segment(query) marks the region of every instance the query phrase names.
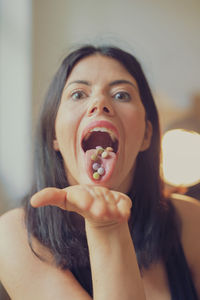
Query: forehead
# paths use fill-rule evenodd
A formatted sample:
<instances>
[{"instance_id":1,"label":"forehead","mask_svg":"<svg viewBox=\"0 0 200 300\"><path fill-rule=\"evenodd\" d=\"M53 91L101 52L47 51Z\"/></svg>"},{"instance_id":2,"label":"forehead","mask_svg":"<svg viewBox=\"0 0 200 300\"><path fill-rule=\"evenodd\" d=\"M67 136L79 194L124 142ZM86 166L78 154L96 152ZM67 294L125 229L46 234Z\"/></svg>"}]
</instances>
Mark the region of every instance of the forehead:
<instances>
[{"instance_id":1,"label":"forehead","mask_svg":"<svg viewBox=\"0 0 200 300\"><path fill-rule=\"evenodd\" d=\"M117 80L122 79L126 79L131 81L136 84L136 80L134 78L127 70L118 60L98 54L95 54L84 58L77 63L72 70L67 80L67 82L69 82L75 80L88 80L92 82L96 80L103 81Z\"/></svg>"}]
</instances>

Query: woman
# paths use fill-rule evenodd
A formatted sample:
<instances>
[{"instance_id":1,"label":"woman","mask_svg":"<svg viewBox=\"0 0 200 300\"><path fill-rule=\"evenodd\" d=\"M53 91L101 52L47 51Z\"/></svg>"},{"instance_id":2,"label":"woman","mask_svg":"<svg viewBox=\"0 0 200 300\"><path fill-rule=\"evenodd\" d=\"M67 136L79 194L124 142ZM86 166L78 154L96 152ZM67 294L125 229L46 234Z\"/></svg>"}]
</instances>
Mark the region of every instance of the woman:
<instances>
[{"instance_id":1,"label":"woman","mask_svg":"<svg viewBox=\"0 0 200 300\"><path fill-rule=\"evenodd\" d=\"M139 300L196 299L200 296L200 243L199 239L200 211L199 203L190 198L182 198L166 199L163 195L163 188L160 177L160 137L158 115L151 92L140 65L133 56L117 48L85 46L72 52L62 63L49 89L39 123L35 156L34 182L31 194L24 202L24 209L13 210L2 217L0 227L0 278L12 299L75 299L126 300L135 299Z\"/></svg>"}]
</instances>

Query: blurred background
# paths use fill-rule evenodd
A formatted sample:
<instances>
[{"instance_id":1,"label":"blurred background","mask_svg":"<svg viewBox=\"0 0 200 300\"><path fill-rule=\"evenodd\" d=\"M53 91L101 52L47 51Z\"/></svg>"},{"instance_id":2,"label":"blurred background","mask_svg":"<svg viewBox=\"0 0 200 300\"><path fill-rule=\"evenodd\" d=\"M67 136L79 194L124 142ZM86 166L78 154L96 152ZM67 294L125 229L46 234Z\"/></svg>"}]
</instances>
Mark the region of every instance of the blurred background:
<instances>
[{"instance_id":1,"label":"blurred background","mask_svg":"<svg viewBox=\"0 0 200 300\"><path fill-rule=\"evenodd\" d=\"M183 174L187 174L190 178L194 172L197 176L190 181L185 178L175 182L166 175L167 186L169 191L173 190L199 197L200 159L199 137L200 127L200 0L103 0L99 1L91 0L15 0L0 0L0 7L0 214L19 205L20 200L29 189L31 180L32 142L32 137L40 106L52 77L62 60L71 48L83 43L106 44L114 44L136 55L141 63L149 81L160 113L163 135L166 131L180 128L196 132L196 141L193 146L191 140L184 142L182 148L176 148L176 141L180 144L178 136L171 142L170 153L175 153L171 164ZM176 168L175 163L184 149L183 161ZM187 169L189 165L193 166L190 175ZM171 174L176 174L174 168ZM189 145L189 150L185 147Z\"/></svg>"}]
</instances>

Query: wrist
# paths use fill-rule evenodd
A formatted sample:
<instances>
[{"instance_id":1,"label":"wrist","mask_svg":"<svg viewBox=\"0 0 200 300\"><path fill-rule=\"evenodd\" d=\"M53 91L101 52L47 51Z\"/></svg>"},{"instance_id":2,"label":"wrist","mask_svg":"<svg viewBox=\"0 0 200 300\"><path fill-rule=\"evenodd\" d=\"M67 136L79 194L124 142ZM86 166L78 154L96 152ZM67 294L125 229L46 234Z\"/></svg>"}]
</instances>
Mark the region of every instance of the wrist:
<instances>
[{"instance_id":1,"label":"wrist","mask_svg":"<svg viewBox=\"0 0 200 300\"><path fill-rule=\"evenodd\" d=\"M96 226L95 224L87 223L86 221L86 226L85 226L88 243L92 242L92 244L95 243L97 248L100 240L104 245L115 244L123 244L127 242L128 241L132 241L130 234L129 227L127 222L119 223L110 223L106 225L102 226Z\"/></svg>"},{"instance_id":2,"label":"wrist","mask_svg":"<svg viewBox=\"0 0 200 300\"><path fill-rule=\"evenodd\" d=\"M86 219L85 218L85 223L86 233L88 230L90 231L107 232L113 232L121 230L123 228L127 228L128 226L128 221L118 222L114 221L110 221L102 223L94 222L93 221L91 222Z\"/></svg>"}]
</instances>

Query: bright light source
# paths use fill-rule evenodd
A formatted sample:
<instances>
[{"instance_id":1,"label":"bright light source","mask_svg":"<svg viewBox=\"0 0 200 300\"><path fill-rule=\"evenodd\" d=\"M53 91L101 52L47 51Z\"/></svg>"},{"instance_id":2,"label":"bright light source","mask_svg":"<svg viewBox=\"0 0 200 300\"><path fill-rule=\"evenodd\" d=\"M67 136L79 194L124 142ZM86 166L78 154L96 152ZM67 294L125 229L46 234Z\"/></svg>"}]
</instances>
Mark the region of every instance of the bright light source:
<instances>
[{"instance_id":1,"label":"bright light source","mask_svg":"<svg viewBox=\"0 0 200 300\"><path fill-rule=\"evenodd\" d=\"M200 134L193 132L180 129L174 129L176 130L171 130L165 133L162 140L163 162L163 170L164 180L168 183L175 186L190 186L195 184L200 181Z\"/></svg>"}]
</instances>

